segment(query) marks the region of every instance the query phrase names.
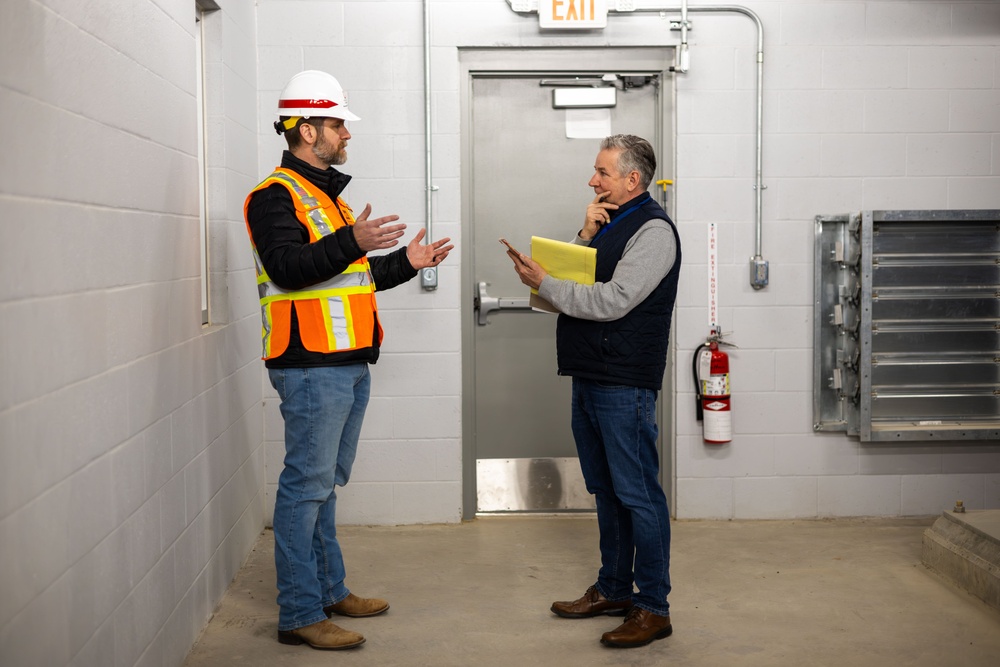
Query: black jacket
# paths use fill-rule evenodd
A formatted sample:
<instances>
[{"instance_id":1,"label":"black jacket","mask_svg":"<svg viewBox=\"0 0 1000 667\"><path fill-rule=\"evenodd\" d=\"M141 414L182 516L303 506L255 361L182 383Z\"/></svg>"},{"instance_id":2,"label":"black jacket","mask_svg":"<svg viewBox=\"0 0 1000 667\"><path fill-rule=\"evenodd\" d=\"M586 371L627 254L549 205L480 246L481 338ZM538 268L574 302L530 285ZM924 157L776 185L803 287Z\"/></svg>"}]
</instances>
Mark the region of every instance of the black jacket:
<instances>
[{"instance_id":1,"label":"black jacket","mask_svg":"<svg viewBox=\"0 0 1000 667\"><path fill-rule=\"evenodd\" d=\"M355 240L353 227L343 227L311 244L307 228L297 219L293 201L287 189L279 184L273 184L252 195L247 211L247 219L254 244L270 279L282 289L298 290L333 278L365 254ZM376 363L379 353L376 327L371 346L343 352L323 353L306 350L301 343L297 318L293 307L291 318L291 334L288 348L282 355L264 362L268 368L328 366L363 362ZM409 264L404 247L389 254L369 257L370 268L377 291L389 289L413 278L418 272ZM345 189L351 177L332 168L321 170L284 151L280 166L300 174L335 200Z\"/></svg>"}]
</instances>

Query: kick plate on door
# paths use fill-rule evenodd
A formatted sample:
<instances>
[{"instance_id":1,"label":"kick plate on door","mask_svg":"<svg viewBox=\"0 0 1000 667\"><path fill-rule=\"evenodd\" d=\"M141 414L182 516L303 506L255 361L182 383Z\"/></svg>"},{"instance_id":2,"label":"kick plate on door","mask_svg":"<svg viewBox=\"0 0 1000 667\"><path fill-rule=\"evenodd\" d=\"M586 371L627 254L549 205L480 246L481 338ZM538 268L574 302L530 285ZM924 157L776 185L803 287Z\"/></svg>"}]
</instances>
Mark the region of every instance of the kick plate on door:
<instances>
[{"instance_id":1,"label":"kick plate on door","mask_svg":"<svg viewBox=\"0 0 1000 667\"><path fill-rule=\"evenodd\" d=\"M596 510L595 498L587 492L577 457L554 457L546 458L477 459L477 507L479 512Z\"/></svg>"}]
</instances>

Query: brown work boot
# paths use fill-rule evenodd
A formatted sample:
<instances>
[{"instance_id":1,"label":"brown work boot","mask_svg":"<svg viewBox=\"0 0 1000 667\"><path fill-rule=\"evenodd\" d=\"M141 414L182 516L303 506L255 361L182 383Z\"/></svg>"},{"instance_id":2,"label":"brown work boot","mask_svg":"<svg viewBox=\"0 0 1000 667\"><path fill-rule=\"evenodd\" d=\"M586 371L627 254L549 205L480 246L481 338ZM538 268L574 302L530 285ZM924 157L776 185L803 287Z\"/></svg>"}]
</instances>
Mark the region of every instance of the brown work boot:
<instances>
[{"instance_id":1,"label":"brown work boot","mask_svg":"<svg viewBox=\"0 0 1000 667\"><path fill-rule=\"evenodd\" d=\"M599 593L595 586L590 586L582 597L574 601L555 601L550 608L552 612L561 617L568 618L588 618L605 614L611 616L624 616L633 605L631 599L612 602Z\"/></svg>"},{"instance_id":2,"label":"brown work boot","mask_svg":"<svg viewBox=\"0 0 1000 667\"><path fill-rule=\"evenodd\" d=\"M389 603L385 600L374 598L362 598L350 593L347 597L338 603L323 608L328 617L334 614L351 617L363 617L374 616L383 613L389 609Z\"/></svg>"},{"instance_id":3,"label":"brown work boot","mask_svg":"<svg viewBox=\"0 0 1000 667\"><path fill-rule=\"evenodd\" d=\"M365 639L361 634L341 628L329 620L325 620L301 628L285 631L278 630L278 641L283 644L296 645L304 643L315 649L326 650L336 650L354 648L364 643Z\"/></svg>"},{"instance_id":4,"label":"brown work boot","mask_svg":"<svg viewBox=\"0 0 1000 667\"><path fill-rule=\"evenodd\" d=\"M628 614L624 623L613 631L604 633L600 642L606 646L618 648L628 648L644 646L655 640L665 638L673 632L669 616L661 616L644 609L634 607Z\"/></svg>"}]
</instances>

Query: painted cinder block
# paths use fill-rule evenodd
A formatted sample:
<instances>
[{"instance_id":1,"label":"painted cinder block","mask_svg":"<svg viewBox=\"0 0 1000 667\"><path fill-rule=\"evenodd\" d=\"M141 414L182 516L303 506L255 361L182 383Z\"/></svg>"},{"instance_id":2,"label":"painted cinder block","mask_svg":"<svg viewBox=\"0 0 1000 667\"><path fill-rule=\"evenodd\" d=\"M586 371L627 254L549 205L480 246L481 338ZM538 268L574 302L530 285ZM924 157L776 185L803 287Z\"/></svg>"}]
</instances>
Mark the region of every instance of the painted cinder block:
<instances>
[{"instance_id":1,"label":"painted cinder block","mask_svg":"<svg viewBox=\"0 0 1000 667\"><path fill-rule=\"evenodd\" d=\"M779 478L773 477L761 478L734 478L733 483L734 505L734 518L743 519L779 519L812 517L817 516L817 478L811 477Z\"/></svg>"},{"instance_id":2,"label":"painted cinder block","mask_svg":"<svg viewBox=\"0 0 1000 667\"><path fill-rule=\"evenodd\" d=\"M678 437L677 448L677 465L685 470L685 475L694 478L708 479L713 478L765 477L774 474L775 465L774 448L774 435L751 435L743 434L735 435L731 443L719 445L705 444L699 427L697 434Z\"/></svg>"},{"instance_id":3,"label":"painted cinder block","mask_svg":"<svg viewBox=\"0 0 1000 667\"><path fill-rule=\"evenodd\" d=\"M946 179L925 177L919 178L908 178L865 178L863 184L862 210L931 210L948 208L948 183Z\"/></svg>"},{"instance_id":4,"label":"painted cinder block","mask_svg":"<svg viewBox=\"0 0 1000 667\"><path fill-rule=\"evenodd\" d=\"M866 9L864 3L814 2L786 2L781 4L779 43L816 45L839 44L859 45L865 43Z\"/></svg>"},{"instance_id":5,"label":"painted cinder block","mask_svg":"<svg viewBox=\"0 0 1000 667\"><path fill-rule=\"evenodd\" d=\"M907 135L894 133L878 134L874 133L824 135L820 147L821 175L829 177L862 176L874 176L878 177L903 176L907 174L907 153L906 149Z\"/></svg>"},{"instance_id":6,"label":"painted cinder block","mask_svg":"<svg viewBox=\"0 0 1000 667\"><path fill-rule=\"evenodd\" d=\"M871 515L876 516L898 516L901 512L901 478L897 476L822 476L818 480L818 516L846 517Z\"/></svg>"},{"instance_id":7,"label":"painted cinder block","mask_svg":"<svg viewBox=\"0 0 1000 667\"><path fill-rule=\"evenodd\" d=\"M862 455L860 469L862 475L884 475L888 474L907 475L924 475L942 472L942 447L935 445L883 443L863 443L861 451Z\"/></svg>"},{"instance_id":8,"label":"painted cinder block","mask_svg":"<svg viewBox=\"0 0 1000 667\"><path fill-rule=\"evenodd\" d=\"M928 46L907 48L909 60L909 72L908 87L916 89L986 89L994 87L993 62L996 56L996 49L991 47L955 46Z\"/></svg>"},{"instance_id":9,"label":"painted cinder block","mask_svg":"<svg viewBox=\"0 0 1000 667\"><path fill-rule=\"evenodd\" d=\"M338 522L344 525L394 525L393 510L392 483L382 482L372 482L370 483L350 483L346 486L337 488L338 500ZM352 566L348 561L347 566Z\"/></svg>"},{"instance_id":10,"label":"painted cinder block","mask_svg":"<svg viewBox=\"0 0 1000 667\"><path fill-rule=\"evenodd\" d=\"M713 478L707 479L677 478L677 503L674 510L678 519L694 518L713 519L730 519L734 517L733 496L733 482L731 478Z\"/></svg>"},{"instance_id":11,"label":"painted cinder block","mask_svg":"<svg viewBox=\"0 0 1000 667\"><path fill-rule=\"evenodd\" d=\"M381 481L402 482L414 481L421 482L442 481L461 482L461 476L443 477L439 461L444 458L449 458L455 454L454 440L424 439L400 439L388 441L365 441L360 443L356 462L352 472L351 483L377 482Z\"/></svg>"},{"instance_id":12,"label":"painted cinder block","mask_svg":"<svg viewBox=\"0 0 1000 667\"><path fill-rule=\"evenodd\" d=\"M808 434L774 435L774 446L775 474L785 476L805 476L836 475L855 476L859 474L859 444L838 433L830 434Z\"/></svg>"},{"instance_id":13,"label":"painted cinder block","mask_svg":"<svg viewBox=\"0 0 1000 667\"><path fill-rule=\"evenodd\" d=\"M258 45L344 45L345 26L344 2L317 2L306 0L263 0L257 3L256 21L258 27L256 37Z\"/></svg>"},{"instance_id":14,"label":"painted cinder block","mask_svg":"<svg viewBox=\"0 0 1000 667\"><path fill-rule=\"evenodd\" d=\"M451 353L404 353L400 354L390 353L381 355L378 363L370 367L374 385L378 387L378 395L392 397L454 395L455 387L461 383L461 365L459 355Z\"/></svg>"},{"instance_id":15,"label":"painted cinder block","mask_svg":"<svg viewBox=\"0 0 1000 667\"><path fill-rule=\"evenodd\" d=\"M907 87L908 71L908 53L904 50L887 46L840 46L829 46L822 49L823 56L822 87L828 89L866 90L871 89L895 89Z\"/></svg>"},{"instance_id":16,"label":"painted cinder block","mask_svg":"<svg viewBox=\"0 0 1000 667\"><path fill-rule=\"evenodd\" d=\"M985 491L985 479L983 474L951 475L909 475L902 478L902 514L907 515L935 515L954 508L956 501L961 500L967 509L984 509Z\"/></svg>"},{"instance_id":17,"label":"painted cinder block","mask_svg":"<svg viewBox=\"0 0 1000 667\"><path fill-rule=\"evenodd\" d=\"M947 208L964 209L995 209L1000 208L1000 177L970 177L966 178L947 178L948 193L947 200Z\"/></svg>"},{"instance_id":18,"label":"painted cinder block","mask_svg":"<svg viewBox=\"0 0 1000 667\"><path fill-rule=\"evenodd\" d=\"M461 400L459 396L431 396L389 399L393 401L393 436L397 438L461 438Z\"/></svg>"},{"instance_id":19,"label":"painted cinder block","mask_svg":"<svg viewBox=\"0 0 1000 667\"><path fill-rule=\"evenodd\" d=\"M865 3L865 35L868 43L895 45L915 45L922 46L930 44L943 45L953 43L953 36L950 30L952 9L950 3L936 3L905 2L901 3Z\"/></svg>"},{"instance_id":20,"label":"painted cinder block","mask_svg":"<svg viewBox=\"0 0 1000 667\"><path fill-rule=\"evenodd\" d=\"M907 176L941 176L948 177L989 175L991 170L991 146L982 134L952 132L948 134L936 135L925 135L921 134L909 135L906 140ZM1000 108L1000 97L998 97L998 108Z\"/></svg>"},{"instance_id":21,"label":"painted cinder block","mask_svg":"<svg viewBox=\"0 0 1000 667\"><path fill-rule=\"evenodd\" d=\"M924 133L929 132L949 132L949 93L945 91L901 90L869 90L864 92L864 131L881 133L898 132Z\"/></svg>"},{"instance_id":22,"label":"painted cinder block","mask_svg":"<svg viewBox=\"0 0 1000 667\"><path fill-rule=\"evenodd\" d=\"M451 481L449 482L402 482L393 484L392 490L393 500L393 523L401 524L437 523L441 522L456 523L460 521L462 513L461 500L461 481Z\"/></svg>"}]
</instances>

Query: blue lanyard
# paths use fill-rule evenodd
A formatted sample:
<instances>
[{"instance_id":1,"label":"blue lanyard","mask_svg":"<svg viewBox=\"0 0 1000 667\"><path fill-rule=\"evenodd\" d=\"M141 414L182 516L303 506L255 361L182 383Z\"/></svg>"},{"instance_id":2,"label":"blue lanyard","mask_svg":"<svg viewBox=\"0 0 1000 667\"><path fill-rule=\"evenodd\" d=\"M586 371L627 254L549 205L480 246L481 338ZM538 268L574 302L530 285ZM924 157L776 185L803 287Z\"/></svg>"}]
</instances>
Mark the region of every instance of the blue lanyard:
<instances>
[{"instance_id":1,"label":"blue lanyard","mask_svg":"<svg viewBox=\"0 0 1000 667\"><path fill-rule=\"evenodd\" d=\"M643 205L652 196L647 193L646 197L624 211L618 211L607 224L605 224L594 238L593 241L595 241L599 238L610 228L619 221Z\"/></svg>"}]
</instances>

